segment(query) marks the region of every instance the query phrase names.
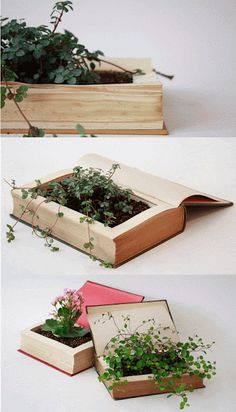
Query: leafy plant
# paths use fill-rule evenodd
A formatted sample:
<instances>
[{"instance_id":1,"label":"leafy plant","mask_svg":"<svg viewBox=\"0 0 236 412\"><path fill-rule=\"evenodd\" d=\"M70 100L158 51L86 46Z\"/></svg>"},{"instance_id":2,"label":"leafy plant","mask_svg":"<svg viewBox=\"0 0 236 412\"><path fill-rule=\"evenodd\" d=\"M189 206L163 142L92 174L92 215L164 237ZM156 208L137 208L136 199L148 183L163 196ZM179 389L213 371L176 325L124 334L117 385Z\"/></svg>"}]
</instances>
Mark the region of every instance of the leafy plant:
<instances>
[{"instance_id":1,"label":"leafy plant","mask_svg":"<svg viewBox=\"0 0 236 412\"><path fill-rule=\"evenodd\" d=\"M88 239L84 245L85 250L87 250L92 260L97 260L93 253L95 246L90 227L97 221L101 222L106 226L115 226L117 220L123 214L129 218L134 214L132 195L132 191L128 189L124 189L117 185L112 179L116 171L120 166L117 164L113 164L110 170L106 173L99 169L90 168L86 169L79 166L73 169L73 175L64 178L60 181L49 182L47 186L42 186L40 180L36 180L36 184L34 188L29 189L16 187L15 182L11 183L7 182L13 189L21 189L22 199L28 200L26 206L22 206L22 213L18 221L12 226L8 225L7 238L9 243L15 239L14 232L15 226L24 214L30 214L31 218L32 230L36 235L45 239L45 244L53 252L60 250L53 245L53 229L57 223L58 219L63 218L64 214L61 210L61 206L66 206L78 211L84 215L80 217L80 224L87 224ZM58 209L53 226L49 228L40 229L36 223L41 205L52 201L58 203ZM34 212L31 207L31 202L40 196L43 198ZM110 262L102 262L103 267L112 267ZM143 205L148 208L145 204Z\"/></svg>"},{"instance_id":2,"label":"leafy plant","mask_svg":"<svg viewBox=\"0 0 236 412\"><path fill-rule=\"evenodd\" d=\"M106 346L104 353L104 359L107 365L104 373L99 376L99 381L109 381L111 389L122 384L128 384L126 376L140 375L147 374L152 376L160 390L164 392L169 392L168 398L174 395L180 398L180 409L190 406L187 394L188 391L192 392L194 389L192 386L188 388L185 383L178 383L184 374L196 375L202 378L211 379L216 373L215 363L205 359L205 355L211 348L215 342L208 344L204 344L203 339L195 335L194 337L190 337L184 342L175 343L171 338L171 330L168 328L157 327L154 319L144 320L133 332L131 328L131 320L129 316L123 316L124 323L122 328L119 328L112 313L102 315L102 322L109 320L114 322L117 330L117 335L112 338ZM143 326L145 326L145 330L141 331Z\"/></svg>"},{"instance_id":3,"label":"leafy plant","mask_svg":"<svg viewBox=\"0 0 236 412\"><path fill-rule=\"evenodd\" d=\"M52 318L46 320L44 324L41 327L42 330L51 332L54 336L62 338L78 337L82 337L88 334L89 330L76 325L76 321L77 322L82 313L82 307L83 299L81 294L79 291L70 289L65 289L63 295L58 296L54 299L52 303L53 307Z\"/></svg>"},{"instance_id":4,"label":"leafy plant","mask_svg":"<svg viewBox=\"0 0 236 412\"><path fill-rule=\"evenodd\" d=\"M50 30L47 26L31 27L27 27L23 20L18 21L14 19L9 21L7 18L1 19L2 32L1 53L1 62L2 79L6 85L1 88L1 109L5 106L6 100L12 100L28 125L28 132L23 137L42 137L46 134L43 129L33 125L24 113L19 104L27 95L28 88L25 84L17 88L10 85L9 82L17 80L26 83L61 83L76 84L75 77L82 73L75 60L76 54L75 47L77 43L77 51L85 47L79 44L77 39L69 32L62 34L54 33L62 19L63 14L73 9L71 1L55 2L51 16L51 23L54 29ZM91 81L92 75L88 75L88 79ZM92 55L88 51L88 58ZM98 56L96 51L93 56ZM89 71L86 66L85 72Z\"/></svg>"},{"instance_id":5,"label":"leafy plant","mask_svg":"<svg viewBox=\"0 0 236 412\"><path fill-rule=\"evenodd\" d=\"M103 52L99 50L91 52L83 45L82 45L74 34L67 30L63 33L57 33L56 31L65 13L73 10L73 2L68 0L56 2L50 15L52 28L45 25L34 27L27 26L24 20L10 20L6 18L1 19L1 67L2 79L5 84L1 89L1 108L4 107L7 99L12 100L28 125L28 132L23 137L43 137L45 134L44 130L33 125L23 112L19 104L27 95L28 87L24 84L18 88L14 88L9 82L18 80L17 81L25 83L37 83L76 84L89 84L100 83L100 78L99 73L95 72L96 64L102 61ZM78 134L85 134L83 127L77 125ZM138 69L136 73L141 73Z\"/></svg>"},{"instance_id":6,"label":"leafy plant","mask_svg":"<svg viewBox=\"0 0 236 412\"><path fill-rule=\"evenodd\" d=\"M67 30L62 33L57 32L58 27L61 22L64 15L73 10L73 2L69 0L56 1L50 16L50 23L52 27L45 25L34 27L27 26L26 22L22 19L20 20L4 18L1 19L1 66L2 79L5 84L2 89L1 107L4 107L7 99L13 100L22 116L28 125L28 132L24 137L41 137L45 134L44 130L32 125L23 112L19 105L27 95L28 88L25 84L16 89L8 82L15 81L26 83L43 83L68 84L72 85L79 84L94 84L101 83L101 79L96 69L101 62L105 62L130 74L145 74L139 69L132 71L127 70L118 65L104 60L104 53L99 50L91 52L84 46L74 34ZM156 72L171 79L174 76L169 76Z\"/></svg>"}]
</instances>

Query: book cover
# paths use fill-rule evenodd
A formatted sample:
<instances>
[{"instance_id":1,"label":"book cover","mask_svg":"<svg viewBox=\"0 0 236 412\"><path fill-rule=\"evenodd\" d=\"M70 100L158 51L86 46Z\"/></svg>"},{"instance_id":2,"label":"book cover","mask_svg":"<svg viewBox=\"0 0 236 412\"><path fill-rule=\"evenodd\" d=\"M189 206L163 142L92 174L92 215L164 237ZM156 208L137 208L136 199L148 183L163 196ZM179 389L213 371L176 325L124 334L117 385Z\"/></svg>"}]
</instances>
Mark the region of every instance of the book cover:
<instances>
[{"instance_id":1,"label":"book cover","mask_svg":"<svg viewBox=\"0 0 236 412\"><path fill-rule=\"evenodd\" d=\"M105 305L110 304L133 303L138 303L143 301L144 296L132 293L122 290L90 281L87 281L79 290L82 294L84 299L83 308L82 307L83 312L81 316L78 321L78 325L79 324L84 327L90 327L87 319L86 307L89 306Z\"/></svg>"}]
</instances>

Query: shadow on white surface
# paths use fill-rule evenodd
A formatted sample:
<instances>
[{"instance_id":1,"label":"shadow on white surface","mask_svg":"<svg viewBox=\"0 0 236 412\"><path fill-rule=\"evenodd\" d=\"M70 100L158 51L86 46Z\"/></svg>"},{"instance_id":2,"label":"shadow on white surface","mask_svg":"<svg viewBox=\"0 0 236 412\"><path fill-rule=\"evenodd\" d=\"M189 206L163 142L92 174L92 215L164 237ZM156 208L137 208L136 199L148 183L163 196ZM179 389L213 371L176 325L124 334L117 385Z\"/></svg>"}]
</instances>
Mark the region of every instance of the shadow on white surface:
<instances>
[{"instance_id":1,"label":"shadow on white surface","mask_svg":"<svg viewBox=\"0 0 236 412\"><path fill-rule=\"evenodd\" d=\"M203 218L209 215L214 215L219 214L219 218L220 218L220 214L221 212L223 217L223 210L221 209L225 209L229 207L227 206L223 208L224 207L192 207L188 206L187 209L187 225L189 221L190 222Z\"/></svg>"}]
</instances>

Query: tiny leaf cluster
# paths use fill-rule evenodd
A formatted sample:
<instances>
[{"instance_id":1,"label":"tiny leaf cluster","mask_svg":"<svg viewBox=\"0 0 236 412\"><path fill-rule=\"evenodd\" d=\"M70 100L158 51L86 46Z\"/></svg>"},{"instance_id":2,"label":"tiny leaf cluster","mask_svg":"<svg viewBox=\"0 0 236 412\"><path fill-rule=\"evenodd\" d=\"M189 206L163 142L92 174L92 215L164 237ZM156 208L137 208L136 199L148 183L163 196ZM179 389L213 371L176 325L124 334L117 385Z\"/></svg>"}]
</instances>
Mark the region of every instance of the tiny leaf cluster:
<instances>
[{"instance_id":1,"label":"tiny leaf cluster","mask_svg":"<svg viewBox=\"0 0 236 412\"><path fill-rule=\"evenodd\" d=\"M82 337L88 334L89 330L76 325L76 321L77 322L82 313L82 307L83 299L81 293L77 290L65 289L63 294L55 298L52 303L53 307L52 318L46 320L44 324L40 327L44 331L50 331L54 336L62 338Z\"/></svg>"},{"instance_id":2,"label":"tiny leaf cluster","mask_svg":"<svg viewBox=\"0 0 236 412\"><path fill-rule=\"evenodd\" d=\"M109 313L103 315L102 319L107 317L115 323L117 330L117 335L112 338L106 346L104 353L104 359L107 364L105 371L99 378L100 381L110 381L110 390L121 384L127 384L127 376L148 374L152 376L160 390L164 392L169 392L168 398L174 395L180 398L180 409L190 406L187 394L188 391L193 392L193 387L187 388L186 383L178 383L184 374L196 375L202 378L211 379L216 373L216 367L214 362L206 360L205 356L215 342L209 344L205 344L202 338L197 335L190 337L184 342L174 342L171 338L171 332L168 328L156 327L154 319L145 320L132 332L130 316L124 316L124 324L122 328L117 327L113 314ZM143 326L145 326L145 331L141 331Z\"/></svg>"}]
</instances>

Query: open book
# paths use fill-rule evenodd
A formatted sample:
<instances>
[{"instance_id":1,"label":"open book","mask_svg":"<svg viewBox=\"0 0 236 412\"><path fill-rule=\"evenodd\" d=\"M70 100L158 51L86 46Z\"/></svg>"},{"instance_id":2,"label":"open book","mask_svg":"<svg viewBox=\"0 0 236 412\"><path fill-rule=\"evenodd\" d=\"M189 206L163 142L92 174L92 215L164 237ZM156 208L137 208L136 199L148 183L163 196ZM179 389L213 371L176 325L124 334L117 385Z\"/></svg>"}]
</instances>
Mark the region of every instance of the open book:
<instances>
[{"instance_id":1,"label":"open book","mask_svg":"<svg viewBox=\"0 0 236 412\"><path fill-rule=\"evenodd\" d=\"M105 227L101 222L97 221L90 228L91 236L94 240L94 256L102 260L107 261L117 266L147 250L180 233L184 230L186 219L186 206L231 206L232 202L191 189L182 185L144 172L121 164L112 178L119 186L132 190L134 199L141 200L150 207L115 227ZM52 235L57 238L87 253L84 245L88 239L87 225L80 223L81 213L62 205L60 209L63 214L63 218L58 220L55 226L55 216L58 211L58 206L55 202L43 203L42 196L31 201L31 211L37 211L38 219L27 213L22 216L22 204L26 204L27 200L22 200L21 190L13 190L12 194L14 202L14 207L12 215L33 226L38 225L42 230L46 227L53 227ZM76 166L81 166L85 168L91 168L102 169L105 173L117 162L95 154L89 154L80 158ZM59 181L69 175L73 175L73 168L68 170L60 171L40 179L44 188L50 181ZM34 187L36 182L32 182L24 187Z\"/></svg>"}]
</instances>

